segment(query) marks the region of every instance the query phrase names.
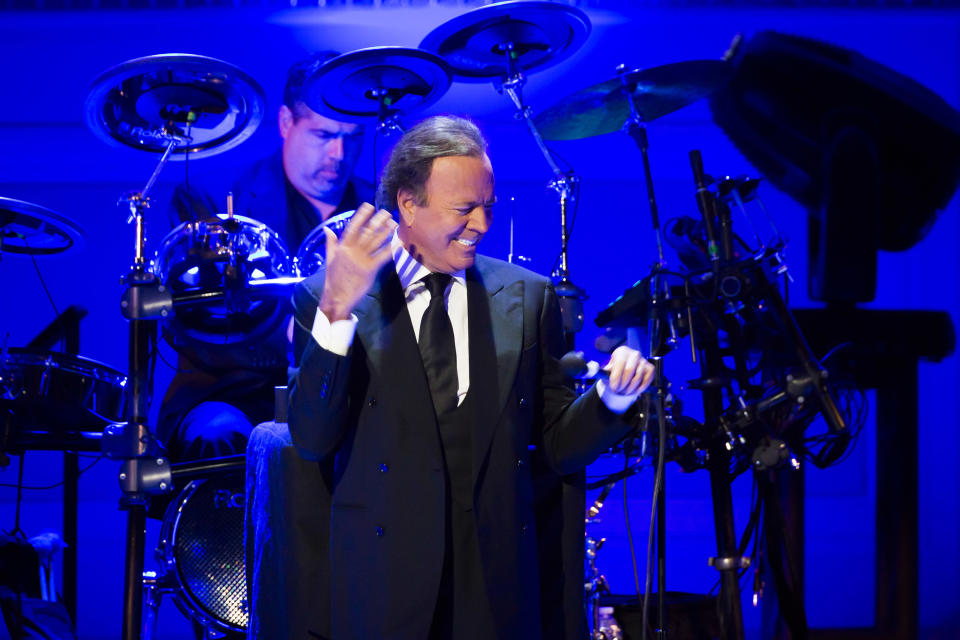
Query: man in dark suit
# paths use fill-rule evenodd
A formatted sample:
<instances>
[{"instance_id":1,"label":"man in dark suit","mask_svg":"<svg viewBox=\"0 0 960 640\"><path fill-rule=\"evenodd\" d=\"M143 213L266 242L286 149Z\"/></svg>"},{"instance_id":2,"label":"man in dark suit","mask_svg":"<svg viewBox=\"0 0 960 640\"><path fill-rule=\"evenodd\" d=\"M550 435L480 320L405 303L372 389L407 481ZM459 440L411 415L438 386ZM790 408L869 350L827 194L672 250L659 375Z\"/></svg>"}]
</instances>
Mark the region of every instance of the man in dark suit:
<instances>
[{"instance_id":1,"label":"man in dark suit","mask_svg":"<svg viewBox=\"0 0 960 640\"><path fill-rule=\"evenodd\" d=\"M543 456L555 471L565 474L581 469L629 432L622 415L652 379L652 367L635 351L622 346L611 356L609 379L578 398L570 388L558 363L563 349L557 297L549 280L510 264L477 255L476 248L491 223L495 184L485 142L474 124L460 118L434 117L416 125L399 140L383 173L380 203L398 212L399 226L388 212L363 204L340 240L327 234L327 270L303 281L294 294L298 344L304 350L291 379L289 421L292 438L303 456L323 463L328 473L317 508L328 509L330 628L316 631L320 637L478 640L541 637L541 615L560 603L541 602L534 508L533 456Z\"/></svg>"}]
</instances>

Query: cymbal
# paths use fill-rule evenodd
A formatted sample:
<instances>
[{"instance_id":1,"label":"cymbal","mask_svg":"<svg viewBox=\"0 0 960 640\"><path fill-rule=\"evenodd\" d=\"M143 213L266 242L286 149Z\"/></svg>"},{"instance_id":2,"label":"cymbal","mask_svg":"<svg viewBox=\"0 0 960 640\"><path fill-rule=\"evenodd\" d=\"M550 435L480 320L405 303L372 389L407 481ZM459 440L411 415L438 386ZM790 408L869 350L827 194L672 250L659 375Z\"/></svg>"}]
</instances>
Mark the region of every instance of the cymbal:
<instances>
[{"instance_id":1,"label":"cymbal","mask_svg":"<svg viewBox=\"0 0 960 640\"><path fill-rule=\"evenodd\" d=\"M50 255L81 245L85 235L83 231L77 224L65 217L41 206L18 200L0 197L0 254L9 253L40 255Z\"/></svg>"},{"instance_id":2,"label":"cymbal","mask_svg":"<svg viewBox=\"0 0 960 640\"><path fill-rule=\"evenodd\" d=\"M627 91L631 94L641 121L648 122L668 114L705 97L729 81L731 73L730 65L720 60L693 60L627 72L613 79L590 86L571 95L536 116L534 120L544 138L551 140L572 140L610 133L621 129L631 115Z\"/></svg>"},{"instance_id":3,"label":"cymbal","mask_svg":"<svg viewBox=\"0 0 960 640\"><path fill-rule=\"evenodd\" d=\"M362 49L340 55L323 64L306 82L306 101L308 106L318 113L341 119L345 116L349 118L362 119L388 114L381 114L381 97L389 113L406 113L425 108L439 100L451 84L451 71L443 59L429 52L411 48L382 46Z\"/></svg>"},{"instance_id":4,"label":"cymbal","mask_svg":"<svg viewBox=\"0 0 960 640\"><path fill-rule=\"evenodd\" d=\"M574 53L585 41L591 30L591 24L586 14L575 7L543 0L515 0L478 7L442 24L427 35L420 44L420 48L435 53L446 60L452 69L456 80L466 82L482 82L507 78L511 73L507 55L512 55L518 70L545 69L562 61Z\"/></svg>"},{"instance_id":5,"label":"cymbal","mask_svg":"<svg viewBox=\"0 0 960 640\"><path fill-rule=\"evenodd\" d=\"M264 115L265 95L258 83L236 66L220 60L198 55L173 53L149 56L130 60L109 69L93 81L84 104L84 119L89 129L99 138L112 144L153 152L163 152L173 137L179 141L170 159L183 159L188 152L191 158L210 157L234 147L254 133Z\"/></svg>"}]
</instances>

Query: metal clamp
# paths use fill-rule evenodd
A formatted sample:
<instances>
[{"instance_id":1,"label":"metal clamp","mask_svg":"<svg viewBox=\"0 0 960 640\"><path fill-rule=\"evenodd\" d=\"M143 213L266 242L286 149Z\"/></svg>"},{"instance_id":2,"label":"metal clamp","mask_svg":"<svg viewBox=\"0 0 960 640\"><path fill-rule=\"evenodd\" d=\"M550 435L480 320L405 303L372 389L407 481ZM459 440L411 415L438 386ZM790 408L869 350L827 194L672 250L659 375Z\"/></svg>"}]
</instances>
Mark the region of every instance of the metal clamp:
<instances>
[{"instance_id":1,"label":"metal clamp","mask_svg":"<svg viewBox=\"0 0 960 640\"><path fill-rule=\"evenodd\" d=\"M710 557L708 560L708 564L720 571L734 570L741 568L748 568L751 563L750 557L728 556L730 557Z\"/></svg>"}]
</instances>

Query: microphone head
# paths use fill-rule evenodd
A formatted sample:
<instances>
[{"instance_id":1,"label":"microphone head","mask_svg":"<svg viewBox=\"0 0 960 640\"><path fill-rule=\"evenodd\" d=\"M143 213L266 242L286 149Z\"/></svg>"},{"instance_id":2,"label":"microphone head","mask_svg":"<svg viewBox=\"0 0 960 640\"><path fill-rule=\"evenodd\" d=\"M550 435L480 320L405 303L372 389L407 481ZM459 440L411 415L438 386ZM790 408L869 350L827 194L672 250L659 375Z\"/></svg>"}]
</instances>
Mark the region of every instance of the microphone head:
<instances>
[{"instance_id":1,"label":"microphone head","mask_svg":"<svg viewBox=\"0 0 960 640\"><path fill-rule=\"evenodd\" d=\"M588 365L582 352L576 351L570 351L560 358L560 365L563 371L568 378L574 379L582 377L588 371Z\"/></svg>"}]
</instances>

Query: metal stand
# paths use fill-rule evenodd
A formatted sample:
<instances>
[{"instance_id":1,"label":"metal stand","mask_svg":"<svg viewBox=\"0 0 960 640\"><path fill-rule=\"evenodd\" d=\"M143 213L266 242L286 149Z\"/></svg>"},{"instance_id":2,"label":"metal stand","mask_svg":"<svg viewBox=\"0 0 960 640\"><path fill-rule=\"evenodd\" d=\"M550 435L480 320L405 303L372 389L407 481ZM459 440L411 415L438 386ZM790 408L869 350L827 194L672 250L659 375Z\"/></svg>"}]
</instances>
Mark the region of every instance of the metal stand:
<instances>
[{"instance_id":1,"label":"metal stand","mask_svg":"<svg viewBox=\"0 0 960 640\"><path fill-rule=\"evenodd\" d=\"M574 335L583 328L583 313L582 302L586 296L585 291L573 283L570 277L568 262L568 250L569 230L567 218L568 205L575 198L574 187L579 180L572 171L563 172L544 142L531 116L531 108L523 103L522 89L527 79L517 64L517 55L511 42L497 45L507 59L508 75L496 86L501 93L506 93L517 110L515 117L524 121L534 140L550 168L554 176L548 186L557 193L559 199L561 236L560 266L553 275L562 315L567 349L572 350L574 346Z\"/></svg>"},{"instance_id":2,"label":"metal stand","mask_svg":"<svg viewBox=\"0 0 960 640\"><path fill-rule=\"evenodd\" d=\"M169 461L157 455L159 447L148 425L149 407L152 390L151 365L151 349L157 337L157 318L167 315L170 296L154 275L146 270L144 213L149 204L148 194L175 147L183 142L182 136L168 136L168 146L142 192L129 194L123 200L128 204L130 212L129 222L135 223L135 254L133 266L125 279L126 288L121 301L121 312L129 320L128 387L129 397L127 423L117 428L110 428L104 433L103 450L108 457L122 461L119 479L122 494L120 508L127 511L122 632L122 640L134 640L139 637L142 626L142 576L145 546L145 521L150 495L172 491L172 479Z\"/></svg>"}]
</instances>

